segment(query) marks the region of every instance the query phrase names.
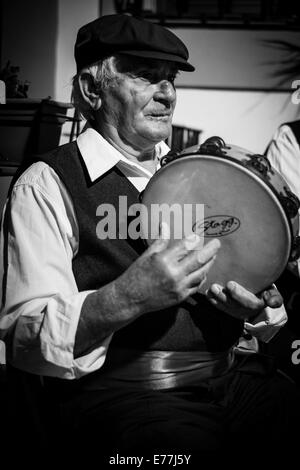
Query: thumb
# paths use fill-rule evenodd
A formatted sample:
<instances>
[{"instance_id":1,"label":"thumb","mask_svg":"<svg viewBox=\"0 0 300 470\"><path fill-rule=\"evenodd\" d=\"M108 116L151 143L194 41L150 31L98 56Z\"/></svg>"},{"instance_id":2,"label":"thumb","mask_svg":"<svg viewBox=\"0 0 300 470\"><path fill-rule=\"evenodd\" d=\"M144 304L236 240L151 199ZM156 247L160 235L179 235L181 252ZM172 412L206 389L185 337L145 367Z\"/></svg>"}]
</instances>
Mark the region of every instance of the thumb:
<instances>
[{"instance_id":1,"label":"thumb","mask_svg":"<svg viewBox=\"0 0 300 470\"><path fill-rule=\"evenodd\" d=\"M169 243L170 237L170 230L169 225L165 222L161 222L159 226L159 232L158 237L151 245L147 251L150 253L160 252L167 248Z\"/></svg>"},{"instance_id":2,"label":"thumb","mask_svg":"<svg viewBox=\"0 0 300 470\"><path fill-rule=\"evenodd\" d=\"M277 289L275 285L274 284L271 286L263 292L262 296L267 306L271 307L272 308L276 308L280 307L283 303L283 299L280 293Z\"/></svg>"}]
</instances>

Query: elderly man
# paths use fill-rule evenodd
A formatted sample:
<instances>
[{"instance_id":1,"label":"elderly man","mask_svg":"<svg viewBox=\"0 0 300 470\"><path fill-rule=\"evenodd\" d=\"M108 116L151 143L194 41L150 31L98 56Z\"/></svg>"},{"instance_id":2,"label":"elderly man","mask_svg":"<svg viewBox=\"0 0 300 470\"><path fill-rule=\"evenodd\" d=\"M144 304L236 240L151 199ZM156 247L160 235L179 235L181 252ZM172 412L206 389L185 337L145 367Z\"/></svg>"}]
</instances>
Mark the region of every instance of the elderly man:
<instances>
[{"instance_id":1,"label":"elderly man","mask_svg":"<svg viewBox=\"0 0 300 470\"><path fill-rule=\"evenodd\" d=\"M234 348L243 329L243 320L260 316L264 331L267 326L272 332L286 321L280 296L274 287L257 297L232 281L226 286L212 285L205 296L198 292L207 273L222 247L216 238L203 247L199 236L192 234L169 245L168 225L162 224L159 238L147 250L143 242L124 235L124 220L120 219L119 198L126 196L128 206L138 202L138 196L158 167L160 158L169 151L164 141L170 133L176 95L174 83L178 70L193 72L185 45L171 32L159 26L125 15L114 15L96 19L79 30L75 47L75 56L78 72L73 81L73 98L75 105L89 122L86 130L73 142L42 156L23 172L12 188L3 221L3 301L0 325L8 344L8 361L18 368L43 376L44 385L60 397L69 432L73 431L83 453L102 447L97 453L128 452L196 452L224 448L233 438L240 443L252 436L263 437L264 444L279 441L287 430L288 419L293 409L293 393L288 384L266 370L263 363L253 359L244 366L235 357ZM116 237L105 238L99 224L108 204L116 210Z\"/></svg>"}]
</instances>

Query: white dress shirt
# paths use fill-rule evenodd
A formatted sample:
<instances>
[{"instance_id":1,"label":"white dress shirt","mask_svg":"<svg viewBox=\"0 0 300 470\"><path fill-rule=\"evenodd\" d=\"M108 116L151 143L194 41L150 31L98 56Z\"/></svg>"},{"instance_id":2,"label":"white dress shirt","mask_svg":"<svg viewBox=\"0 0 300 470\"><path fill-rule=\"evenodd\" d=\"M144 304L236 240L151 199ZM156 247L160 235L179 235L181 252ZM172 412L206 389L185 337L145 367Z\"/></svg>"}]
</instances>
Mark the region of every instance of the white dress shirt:
<instances>
[{"instance_id":1,"label":"white dress shirt","mask_svg":"<svg viewBox=\"0 0 300 470\"><path fill-rule=\"evenodd\" d=\"M269 146L267 152L267 156L271 164L285 179L293 193L295 193L300 200L300 148L296 138L290 126L286 125L281 125L275 133Z\"/></svg>"},{"instance_id":2,"label":"white dress shirt","mask_svg":"<svg viewBox=\"0 0 300 470\"><path fill-rule=\"evenodd\" d=\"M72 269L72 260L78 250L78 226L72 201L66 188L53 169L43 162L36 162L18 180L13 189L11 199L11 218L8 230L8 258L6 300L0 314L0 337L15 327L13 348L8 352L10 362L17 367L37 374L54 376L69 379L77 378L95 370L102 366L111 337L106 338L98 347L88 354L74 359L73 352L76 331L82 305L86 297L91 291L78 292ZM89 127L76 140L91 180L95 180L116 165L140 192L144 189L152 174L140 165L125 158L98 133ZM169 151L168 146L162 142L156 146L158 159ZM2 226L0 243L3 254L4 231ZM0 262L0 283L4 275L3 262Z\"/></svg>"},{"instance_id":3,"label":"white dress shirt","mask_svg":"<svg viewBox=\"0 0 300 470\"><path fill-rule=\"evenodd\" d=\"M300 200L300 148L296 138L290 126L284 124L277 129L267 150L267 154L266 155L273 167L283 176L291 190ZM300 259L298 262L290 263L290 267L294 273L300 276ZM300 233L300 210L299 212L299 235Z\"/></svg>"}]
</instances>

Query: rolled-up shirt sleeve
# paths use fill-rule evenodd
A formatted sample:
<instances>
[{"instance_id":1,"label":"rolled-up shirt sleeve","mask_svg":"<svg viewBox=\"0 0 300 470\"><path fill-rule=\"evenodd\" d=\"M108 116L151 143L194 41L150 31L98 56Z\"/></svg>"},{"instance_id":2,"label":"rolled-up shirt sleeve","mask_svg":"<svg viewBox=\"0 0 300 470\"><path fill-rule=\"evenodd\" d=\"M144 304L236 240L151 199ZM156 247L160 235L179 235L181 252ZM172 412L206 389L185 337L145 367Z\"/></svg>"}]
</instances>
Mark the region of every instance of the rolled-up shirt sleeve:
<instances>
[{"instance_id":1,"label":"rolled-up shirt sleeve","mask_svg":"<svg viewBox=\"0 0 300 470\"><path fill-rule=\"evenodd\" d=\"M15 366L33 373L69 379L78 378L101 367L104 362L111 335L102 341L94 350L83 356L74 358L73 352L77 327L83 302L90 291L79 292L72 270L72 260L78 249L78 227L72 202L66 189L55 172L46 164L39 162L30 167L21 177L14 186L9 203L7 203L2 221L1 240L1 263L0 272L3 289L3 295L0 319L0 336L6 338L8 359Z\"/></svg>"}]
</instances>

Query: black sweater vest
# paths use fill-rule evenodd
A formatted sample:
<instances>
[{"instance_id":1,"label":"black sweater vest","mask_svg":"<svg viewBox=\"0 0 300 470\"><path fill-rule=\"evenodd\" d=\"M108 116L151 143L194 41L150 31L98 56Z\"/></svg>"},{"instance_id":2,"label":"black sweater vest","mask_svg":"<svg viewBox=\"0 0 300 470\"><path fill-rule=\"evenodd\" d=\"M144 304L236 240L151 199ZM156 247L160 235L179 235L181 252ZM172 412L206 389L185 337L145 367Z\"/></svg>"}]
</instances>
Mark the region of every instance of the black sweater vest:
<instances>
[{"instance_id":1,"label":"black sweater vest","mask_svg":"<svg viewBox=\"0 0 300 470\"><path fill-rule=\"evenodd\" d=\"M67 187L73 202L79 227L79 251L73 260L72 267L79 291L97 289L113 280L126 270L137 257L146 249L142 240L120 239L101 239L97 237L96 228L100 218L96 215L98 206L102 204L110 204L116 209L117 229L118 234L118 218L119 196L126 196L128 207L132 204L138 203L138 191L122 173L115 167L95 181L91 182L77 145L74 141L38 158L45 162L53 168ZM138 319L114 334L110 347L124 347L139 350L157 350L186 351L197 350L217 352L226 350L235 344L242 331L242 322L220 312L209 303L204 296L200 295L183 303L178 307L147 314Z\"/></svg>"}]
</instances>

